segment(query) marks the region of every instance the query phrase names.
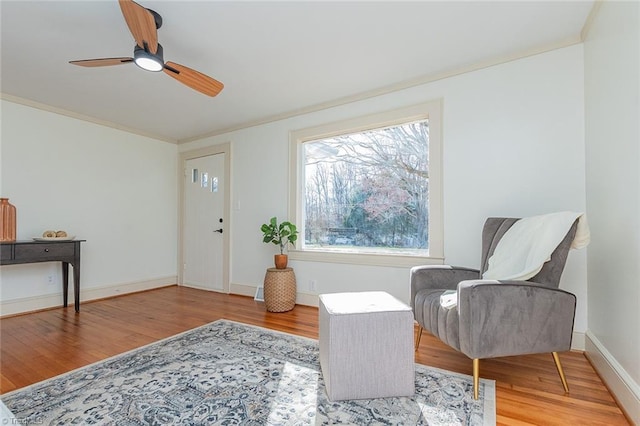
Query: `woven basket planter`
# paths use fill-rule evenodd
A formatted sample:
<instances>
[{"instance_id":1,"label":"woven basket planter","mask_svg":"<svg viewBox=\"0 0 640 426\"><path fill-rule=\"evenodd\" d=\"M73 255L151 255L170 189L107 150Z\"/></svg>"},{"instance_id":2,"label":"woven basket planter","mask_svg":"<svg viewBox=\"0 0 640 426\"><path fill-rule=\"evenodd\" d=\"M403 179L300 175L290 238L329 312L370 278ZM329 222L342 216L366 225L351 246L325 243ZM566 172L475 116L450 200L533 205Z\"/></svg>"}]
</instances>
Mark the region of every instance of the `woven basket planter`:
<instances>
[{"instance_id":1,"label":"woven basket planter","mask_svg":"<svg viewBox=\"0 0 640 426\"><path fill-rule=\"evenodd\" d=\"M268 268L264 280L264 299L267 311L272 312L283 312L292 310L294 308L296 299L296 281L294 272L292 268L279 269L273 268Z\"/></svg>"}]
</instances>

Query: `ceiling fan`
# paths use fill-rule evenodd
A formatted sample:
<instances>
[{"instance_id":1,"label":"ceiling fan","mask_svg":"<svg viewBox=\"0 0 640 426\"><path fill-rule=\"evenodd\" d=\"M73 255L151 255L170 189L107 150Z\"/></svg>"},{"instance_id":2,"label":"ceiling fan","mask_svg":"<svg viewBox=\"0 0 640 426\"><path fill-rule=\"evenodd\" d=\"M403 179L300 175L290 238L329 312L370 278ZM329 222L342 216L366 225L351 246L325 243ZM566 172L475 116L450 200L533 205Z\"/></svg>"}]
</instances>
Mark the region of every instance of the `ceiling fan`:
<instances>
[{"instance_id":1,"label":"ceiling fan","mask_svg":"<svg viewBox=\"0 0 640 426\"><path fill-rule=\"evenodd\" d=\"M161 71L193 89L211 97L215 96L225 87L222 83L206 75L185 66L172 62L164 62L162 46L157 41L157 30L162 26L162 17L155 11L145 8L132 0L118 0L126 22L136 42L134 49L133 58L129 57L106 58L70 61L71 64L88 67L94 67L118 65L133 62L141 68L150 71Z\"/></svg>"}]
</instances>

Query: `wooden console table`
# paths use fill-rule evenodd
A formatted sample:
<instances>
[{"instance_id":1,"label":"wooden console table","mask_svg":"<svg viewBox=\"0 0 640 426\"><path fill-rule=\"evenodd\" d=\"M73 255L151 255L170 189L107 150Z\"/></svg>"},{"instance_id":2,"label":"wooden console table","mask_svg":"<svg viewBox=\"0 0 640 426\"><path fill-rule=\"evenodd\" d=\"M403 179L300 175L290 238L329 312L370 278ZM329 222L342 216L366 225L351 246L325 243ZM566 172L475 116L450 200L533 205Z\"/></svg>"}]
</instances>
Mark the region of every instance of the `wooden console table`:
<instances>
[{"instance_id":1,"label":"wooden console table","mask_svg":"<svg viewBox=\"0 0 640 426\"><path fill-rule=\"evenodd\" d=\"M7 265L57 261L62 262L63 288L63 303L65 307L68 305L68 293L69 263L73 267L75 311L79 313L80 287L80 243L87 240L75 240L55 241L51 240L45 241L34 241L30 240L6 242L0 242L0 265Z\"/></svg>"}]
</instances>

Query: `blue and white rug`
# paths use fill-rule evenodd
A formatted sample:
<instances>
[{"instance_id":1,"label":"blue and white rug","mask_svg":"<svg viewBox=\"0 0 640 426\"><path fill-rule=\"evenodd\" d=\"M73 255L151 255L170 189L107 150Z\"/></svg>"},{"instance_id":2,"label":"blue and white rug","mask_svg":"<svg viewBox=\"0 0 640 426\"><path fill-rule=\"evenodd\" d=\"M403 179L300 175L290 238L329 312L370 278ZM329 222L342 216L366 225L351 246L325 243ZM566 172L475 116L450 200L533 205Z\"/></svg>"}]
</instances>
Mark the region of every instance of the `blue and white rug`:
<instances>
[{"instance_id":1,"label":"blue and white rug","mask_svg":"<svg viewBox=\"0 0 640 426\"><path fill-rule=\"evenodd\" d=\"M220 320L126 353L4 395L2 399L19 424L133 425L297 425L324 424L379 425L495 425L495 382L482 379L479 400L472 399L472 377L416 364L416 395L408 397L332 402L327 399L319 363L318 341L224 320Z\"/></svg>"}]
</instances>

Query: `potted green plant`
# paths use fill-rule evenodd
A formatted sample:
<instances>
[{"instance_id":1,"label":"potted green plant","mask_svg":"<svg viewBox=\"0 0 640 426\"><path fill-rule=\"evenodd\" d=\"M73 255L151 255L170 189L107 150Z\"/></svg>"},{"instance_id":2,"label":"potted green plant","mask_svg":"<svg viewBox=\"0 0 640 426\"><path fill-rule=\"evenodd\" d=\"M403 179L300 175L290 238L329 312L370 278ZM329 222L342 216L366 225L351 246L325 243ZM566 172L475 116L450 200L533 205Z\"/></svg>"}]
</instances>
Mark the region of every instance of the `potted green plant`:
<instances>
[{"instance_id":1,"label":"potted green plant","mask_svg":"<svg viewBox=\"0 0 640 426\"><path fill-rule=\"evenodd\" d=\"M284 252L288 244L294 245L297 238L298 231L296 225L288 221L278 224L277 217L272 217L268 223L262 224L261 228L264 243L272 243L279 246L280 254L276 254L274 257L275 265L277 269L284 269L287 267L288 257Z\"/></svg>"}]
</instances>

